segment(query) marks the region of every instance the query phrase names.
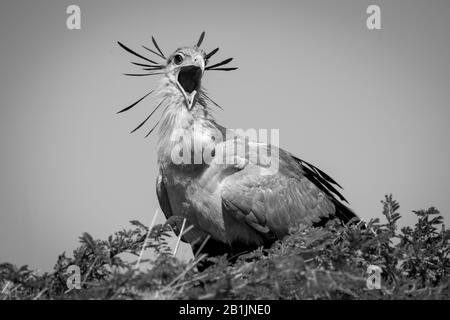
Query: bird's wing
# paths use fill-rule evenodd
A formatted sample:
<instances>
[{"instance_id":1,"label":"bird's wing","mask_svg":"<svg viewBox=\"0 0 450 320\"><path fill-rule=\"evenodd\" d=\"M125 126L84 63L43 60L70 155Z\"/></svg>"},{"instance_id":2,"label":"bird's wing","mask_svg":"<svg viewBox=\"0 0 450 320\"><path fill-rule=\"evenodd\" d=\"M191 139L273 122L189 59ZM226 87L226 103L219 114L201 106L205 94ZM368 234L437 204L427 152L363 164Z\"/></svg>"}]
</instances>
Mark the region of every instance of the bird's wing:
<instances>
[{"instance_id":1,"label":"bird's wing","mask_svg":"<svg viewBox=\"0 0 450 320\"><path fill-rule=\"evenodd\" d=\"M176 236L180 235L182 228L183 222L186 224L181 239L183 242L190 243L195 253L202 245L204 240L208 235L207 233L191 225L191 222L186 219L185 223L184 221L184 217L173 213L171 206L167 190L164 183L163 174L161 169L156 180L156 188L157 196L161 210L162 210L167 220L166 223L170 225ZM213 254L223 254L226 250L221 243L219 243L211 239L204 248L202 252Z\"/></svg>"},{"instance_id":2,"label":"bird's wing","mask_svg":"<svg viewBox=\"0 0 450 320\"><path fill-rule=\"evenodd\" d=\"M170 225L175 234L178 236L181 230L183 222L183 218L179 216L174 215L171 207L169 199L167 190L164 183L163 174L161 170L160 171L156 181L156 188L157 196L161 210L162 210L166 218L166 223ZM187 242L187 240L182 237L183 242Z\"/></svg>"},{"instance_id":3,"label":"bird's wing","mask_svg":"<svg viewBox=\"0 0 450 320\"><path fill-rule=\"evenodd\" d=\"M278 169L272 174L267 174L265 166L241 158L243 164L233 167L234 171L226 176L220 183L224 215L224 219L235 226L239 223L244 224L264 238L265 235L275 234L279 238L283 237L289 232L289 227L298 224L310 225L318 224L327 219L342 213L343 219L346 222L355 216L352 211L340 202L336 197L343 198L333 186L334 180L315 167L289 154L281 149L277 149ZM232 237L245 238L240 229L240 234L232 235ZM266 157L273 158L273 153ZM267 159L262 161L267 164Z\"/></svg>"}]
</instances>

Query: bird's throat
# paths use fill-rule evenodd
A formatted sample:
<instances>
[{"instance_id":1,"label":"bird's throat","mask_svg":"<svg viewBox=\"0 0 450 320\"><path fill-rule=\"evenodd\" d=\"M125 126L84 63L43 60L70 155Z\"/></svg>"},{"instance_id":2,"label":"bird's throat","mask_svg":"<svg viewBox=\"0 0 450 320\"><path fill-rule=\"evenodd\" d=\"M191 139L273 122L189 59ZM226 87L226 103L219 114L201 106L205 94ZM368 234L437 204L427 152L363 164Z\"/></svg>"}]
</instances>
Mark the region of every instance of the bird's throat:
<instances>
[{"instance_id":1,"label":"bird's throat","mask_svg":"<svg viewBox=\"0 0 450 320\"><path fill-rule=\"evenodd\" d=\"M157 149L158 155L158 163L163 166L179 166L186 167L193 166L197 168L206 164L206 161L213 152L215 144L220 140L222 134L221 129L203 106L194 103L189 111L181 100L168 106L162 117L159 133Z\"/></svg>"}]
</instances>

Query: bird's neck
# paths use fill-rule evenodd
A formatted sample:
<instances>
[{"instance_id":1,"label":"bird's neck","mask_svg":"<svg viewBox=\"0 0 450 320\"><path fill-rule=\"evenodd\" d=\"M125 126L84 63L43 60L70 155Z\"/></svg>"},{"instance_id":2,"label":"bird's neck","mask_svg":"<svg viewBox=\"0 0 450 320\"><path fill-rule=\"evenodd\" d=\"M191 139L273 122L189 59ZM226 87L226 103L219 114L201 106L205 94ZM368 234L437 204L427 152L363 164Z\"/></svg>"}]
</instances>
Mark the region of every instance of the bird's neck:
<instances>
[{"instance_id":1,"label":"bird's neck","mask_svg":"<svg viewBox=\"0 0 450 320\"><path fill-rule=\"evenodd\" d=\"M199 163L199 158L206 145L210 146L213 141L211 137L223 134L224 128L217 124L214 119L205 106L203 101L199 100L195 101L191 110L187 109L184 100L177 95L166 96L167 101L167 106L162 116L159 128L157 151L159 165L163 167L171 166L184 167L194 167L198 168L202 166L204 162Z\"/></svg>"}]
</instances>

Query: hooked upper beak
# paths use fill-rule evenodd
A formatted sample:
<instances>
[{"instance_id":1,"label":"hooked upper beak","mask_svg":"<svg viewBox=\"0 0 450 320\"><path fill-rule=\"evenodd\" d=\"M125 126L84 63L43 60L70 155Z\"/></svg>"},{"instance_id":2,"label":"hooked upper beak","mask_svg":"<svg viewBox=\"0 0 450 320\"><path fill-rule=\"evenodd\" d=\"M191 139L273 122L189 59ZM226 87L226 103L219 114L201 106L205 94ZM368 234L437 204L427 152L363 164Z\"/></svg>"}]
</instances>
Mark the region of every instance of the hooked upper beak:
<instances>
[{"instance_id":1,"label":"hooked upper beak","mask_svg":"<svg viewBox=\"0 0 450 320\"><path fill-rule=\"evenodd\" d=\"M183 66L179 68L176 78L177 85L180 90L185 98L188 109L190 110L192 107L194 99L200 87L201 83L201 79L203 75L205 68L205 62L202 56L198 55L193 59L192 64Z\"/></svg>"}]
</instances>

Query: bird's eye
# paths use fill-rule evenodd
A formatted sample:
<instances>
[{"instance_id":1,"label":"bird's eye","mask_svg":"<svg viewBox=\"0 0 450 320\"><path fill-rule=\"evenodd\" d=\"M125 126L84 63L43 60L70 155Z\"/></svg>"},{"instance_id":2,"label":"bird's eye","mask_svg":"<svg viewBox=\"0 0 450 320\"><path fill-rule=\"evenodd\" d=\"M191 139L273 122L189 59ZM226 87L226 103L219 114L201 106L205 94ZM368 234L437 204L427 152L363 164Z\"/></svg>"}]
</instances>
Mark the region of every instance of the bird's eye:
<instances>
[{"instance_id":1,"label":"bird's eye","mask_svg":"<svg viewBox=\"0 0 450 320\"><path fill-rule=\"evenodd\" d=\"M174 63L178 65L182 63L184 59L184 56L181 54L179 53L175 55L173 59Z\"/></svg>"}]
</instances>

